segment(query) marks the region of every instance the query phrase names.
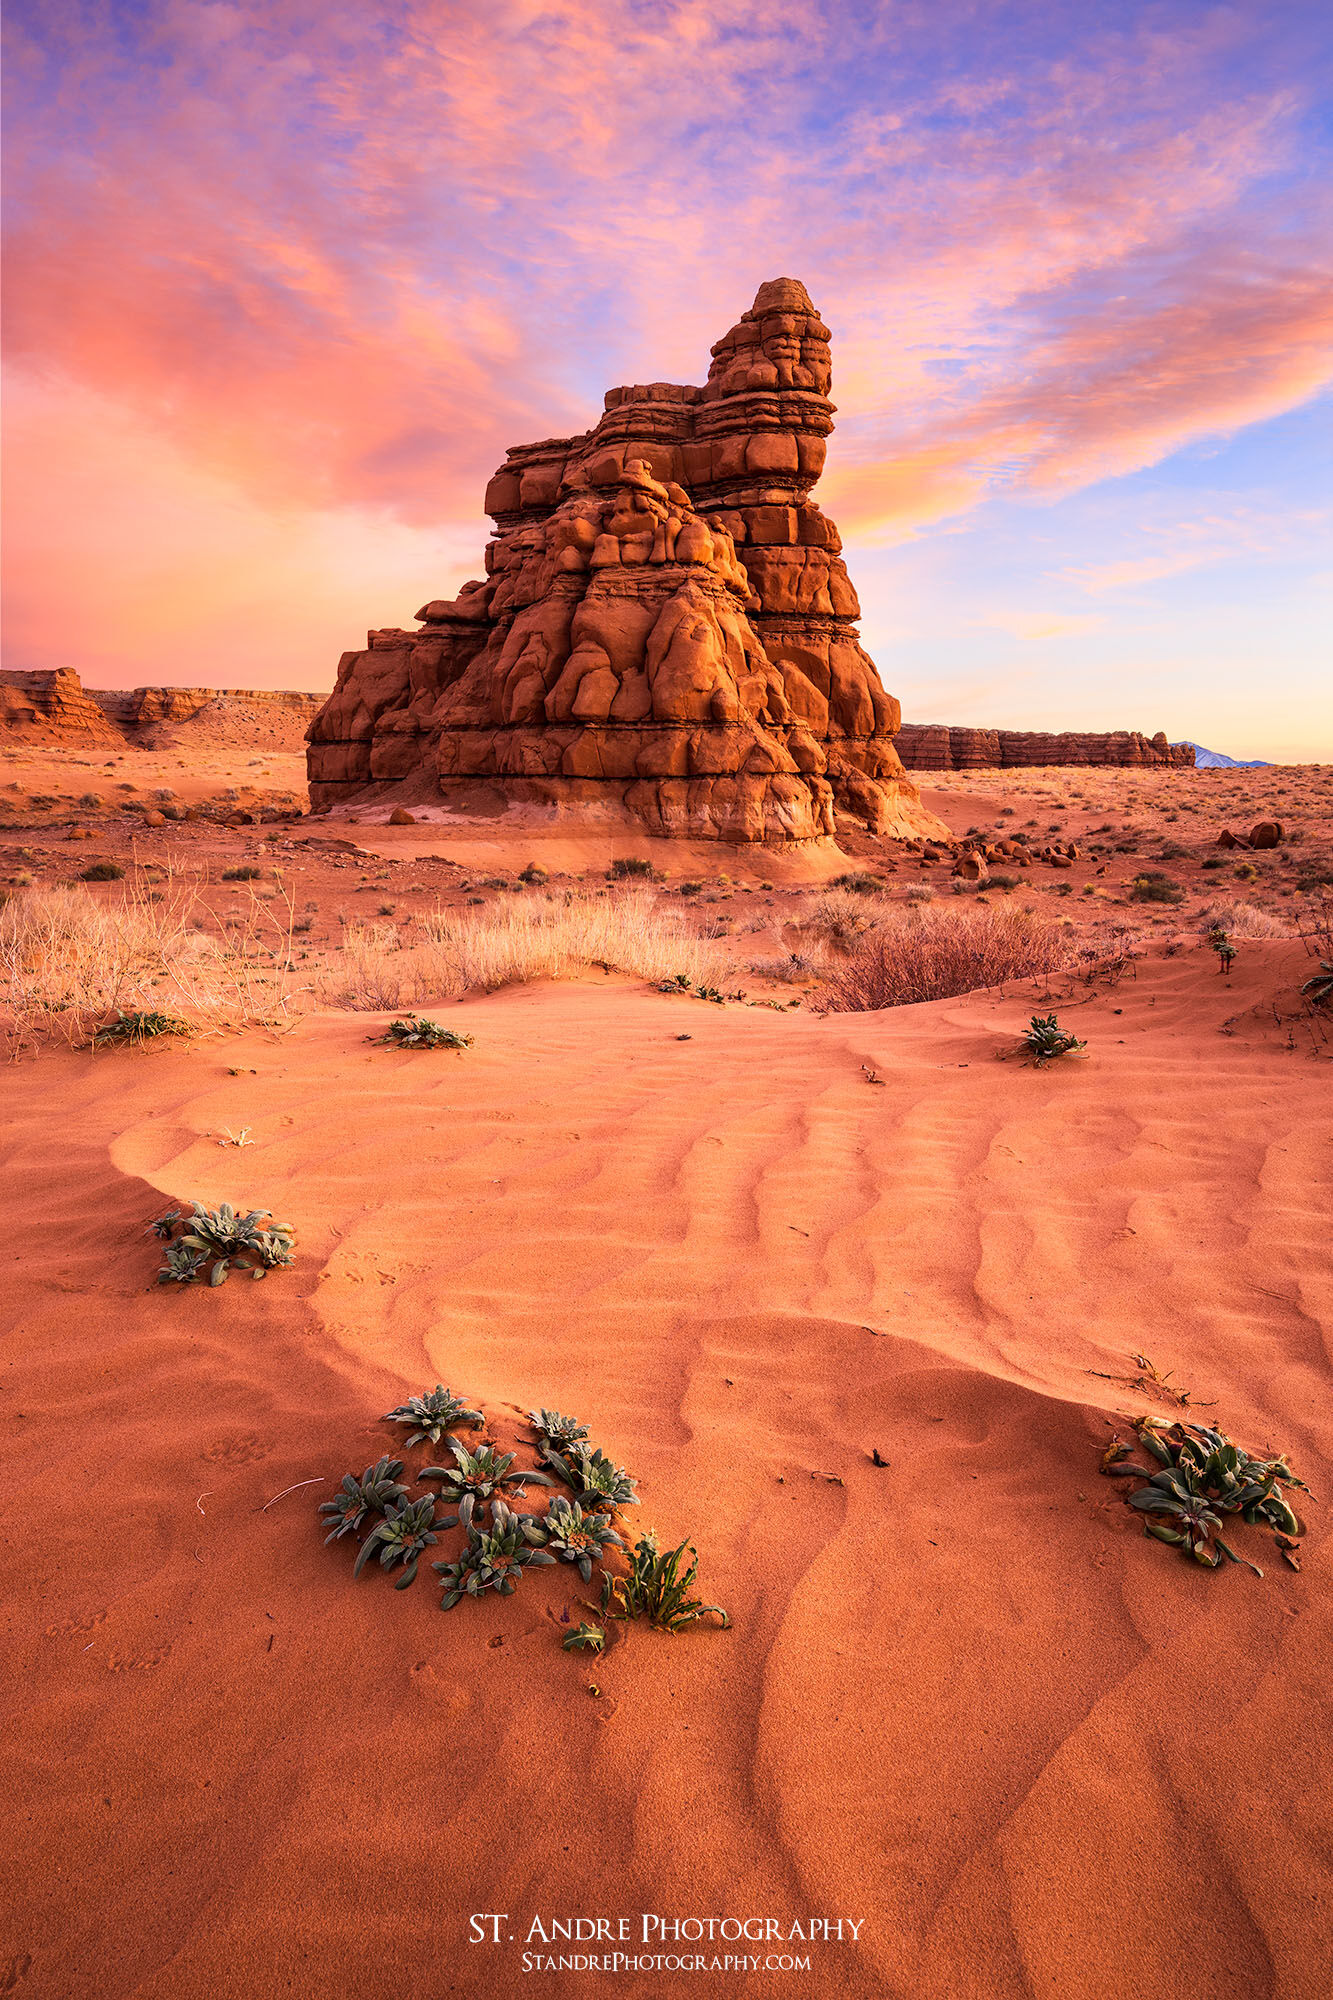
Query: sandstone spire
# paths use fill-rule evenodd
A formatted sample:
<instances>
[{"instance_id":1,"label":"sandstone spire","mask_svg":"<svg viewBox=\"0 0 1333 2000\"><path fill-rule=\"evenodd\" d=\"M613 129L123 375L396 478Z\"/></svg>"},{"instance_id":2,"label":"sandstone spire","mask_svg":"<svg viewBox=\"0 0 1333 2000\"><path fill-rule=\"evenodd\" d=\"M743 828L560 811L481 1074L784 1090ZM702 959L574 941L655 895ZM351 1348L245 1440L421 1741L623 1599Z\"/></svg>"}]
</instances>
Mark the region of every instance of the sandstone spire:
<instances>
[{"instance_id":1,"label":"sandstone spire","mask_svg":"<svg viewBox=\"0 0 1333 2000\"><path fill-rule=\"evenodd\" d=\"M366 650L343 655L336 689L310 730L311 801L324 806L430 774L445 806L465 811L482 796L641 823L657 834L772 844L831 835L837 810L884 834L936 830L892 747L901 714L856 635L859 607L835 528L811 498L832 426L830 336L800 282L782 277L762 284L752 307L718 343L703 387L656 383L610 390L601 420L588 434L513 448L485 492L497 532L486 552L486 577L419 611L420 631L371 631Z\"/></svg>"}]
</instances>

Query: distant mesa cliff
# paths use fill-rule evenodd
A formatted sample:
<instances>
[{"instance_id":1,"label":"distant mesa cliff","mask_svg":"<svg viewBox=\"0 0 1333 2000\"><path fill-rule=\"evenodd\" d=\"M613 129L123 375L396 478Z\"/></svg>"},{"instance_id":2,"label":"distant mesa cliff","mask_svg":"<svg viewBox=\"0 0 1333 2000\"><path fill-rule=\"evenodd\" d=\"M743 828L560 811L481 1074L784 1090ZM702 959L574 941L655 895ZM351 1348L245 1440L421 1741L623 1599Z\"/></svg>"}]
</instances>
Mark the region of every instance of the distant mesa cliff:
<instances>
[{"instance_id":1,"label":"distant mesa cliff","mask_svg":"<svg viewBox=\"0 0 1333 2000\"><path fill-rule=\"evenodd\" d=\"M1170 744L1162 731L1149 738L1137 732L1121 731L1107 733L1006 731L971 727L928 724L902 724L895 743L904 767L910 770L963 770L1057 765L1150 766L1194 767L1195 753L1193 744Z\"/></svg>"},{"instance_id":2,"label":"distant mesa cliff","mask_svg":"<svg viewBox=\"0 0 1333 2000\"><path fill-rule=\"evenodd\" d=\"M146 687L124 690L87 689L73 670L0 671L0 727L13 738L36 743L136 744L161 748L175 741L297 751L303 747L306 731L325 698L321 695L287 691Z\"/></svg>"}]
</instances>

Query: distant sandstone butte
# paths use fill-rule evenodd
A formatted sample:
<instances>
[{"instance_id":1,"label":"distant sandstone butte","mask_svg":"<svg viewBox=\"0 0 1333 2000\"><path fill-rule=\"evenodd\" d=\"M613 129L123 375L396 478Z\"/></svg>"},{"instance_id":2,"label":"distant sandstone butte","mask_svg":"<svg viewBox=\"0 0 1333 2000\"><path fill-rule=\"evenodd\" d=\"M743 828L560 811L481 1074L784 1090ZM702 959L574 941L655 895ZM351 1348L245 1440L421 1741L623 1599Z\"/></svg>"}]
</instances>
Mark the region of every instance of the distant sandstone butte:
<instances>
[{"instance_id":1,"label":"distant sandstone butte","mask_svg":"<svg viewBox=\"0 0 1333 2000\"><path fill-rule=\"evenodd\" d=\"M177 738L173 732L181 729L180 741L300 749L310 720L324 699L321 695L287 691L144 687L127 690L86 689L72 669L0 672L0 726L23 740L35 742L104 744L135 743L152 747Z\"/></svg>"},{"instance_id":2,"label":"distant sandstone butte","mask_svg":"<svg viewBox=\"0 0 1333 2000\"><path fill-rule=\"evenodd\" d=\"M498 532L486 550L486 578L417 613L423 629L370 631L366 649L342 655L336 689L310 730L309 779L314 806L348 800L369 785L423 784L457 810L494 810L501 799L642 824L654 833L748 843L807 841L834 833L834 807L883 835L944 831L922 804L892 745L901 712L857 638L858 600L841 558L839 532L811 498L832 428L830 337L802 284L784 277L761 285L753 306L717 344L703 388L659 383L612 389L592 432L511 449L484 496Z\"/></svg>"},{"instance_id":3,"label":"distant sandstone butte","mask_svg":"<svg viewBox=\"0 0 1333 2000\"><path fill-rule=\"evenodd\" d=\"M1162 731L1150 739L1137 732L1120 731L1104 733L1004 731L962 726L902 724L896 746L904 766L912 770L958 770L1058 765L1159 766L1194 767L1195 747L1189 743L1171 745Z\"/></svg>"}]
</instances>

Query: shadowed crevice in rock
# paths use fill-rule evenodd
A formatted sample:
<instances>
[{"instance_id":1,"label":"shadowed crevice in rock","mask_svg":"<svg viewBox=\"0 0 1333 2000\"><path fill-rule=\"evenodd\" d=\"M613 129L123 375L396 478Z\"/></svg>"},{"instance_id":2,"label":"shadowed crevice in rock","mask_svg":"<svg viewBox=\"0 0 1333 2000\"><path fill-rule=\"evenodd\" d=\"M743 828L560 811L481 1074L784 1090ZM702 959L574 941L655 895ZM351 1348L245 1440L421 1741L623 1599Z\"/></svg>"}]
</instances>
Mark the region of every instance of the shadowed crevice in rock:
<instances>
[{"instance_id":1,"label":"shadowed crevice in rock","mask_svg":"<svg viewBox=\"0 0 1333 2000\"><path fill-rule=\"evenodd\" d=\"M832 426L830 336L801 284L782 278L762 285L753 306L715 346L706 385L649 384L610 390L601 422L586 435L514 448L485 493L498 532L486 551L486 578L419 612L420 631L372 630L365 649L342 656L336 690L310 729L309 774L315 808L351 800L367 788L433 779L444 805L468 812L471 791L499 786L511 801L639 824L659 835L771 844L819 840L835 833L835 810L879 834L912 835L944 830L924 808L893 747L901 717L857 635L858 601L842 560L839 533L811 498Z\"/></svg>"}]
</instances>

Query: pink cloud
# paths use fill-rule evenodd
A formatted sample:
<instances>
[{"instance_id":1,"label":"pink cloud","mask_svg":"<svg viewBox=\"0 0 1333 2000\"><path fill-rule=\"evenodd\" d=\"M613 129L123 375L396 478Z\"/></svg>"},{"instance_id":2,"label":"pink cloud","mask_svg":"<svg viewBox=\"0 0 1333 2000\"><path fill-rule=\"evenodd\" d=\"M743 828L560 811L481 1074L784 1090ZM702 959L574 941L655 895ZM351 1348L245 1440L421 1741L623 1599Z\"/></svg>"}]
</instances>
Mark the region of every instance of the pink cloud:
<instances>
[{"instance_id":1,"label":"pink cloud","mask_svg":"<svg viewBox=\"0 0 1333 2000\"><path fill-rule=\"evenodd\" d=\"M585 428L616 380L702 379L709 347L769 275L803 276L834 329L835 395L843 407L824 498L845 529L891 538L968 512L993 491L1055 492L1136 467L1302 402L1329 380L1330 299L1311 188L1289 189L1305 86L1295 41L1285 70L1235 11L1146 11L1138 27L1053 38L1043 9L1020 10L1022 33L961 2L855 12L831 0L665 0L604 10L557 0L330 9L311 0L235 5L172 1L137 16L91 3L11 8L9 351L29 379L46 383L23 462L25 502L63 530L70 557L45 549L32 588L96 557L109 478L101 446L58 412L118 411L158 494L176 488L198 584L249 558L223 530L216 481L280 538L352 509L366 550L365 617L411 614L372 599L398 530L445 532L453 564L462 535L481 539L480 486L509 443ZM37 611L20 623L26 647L53 645Z\"/></svg>"}]
</instances>

